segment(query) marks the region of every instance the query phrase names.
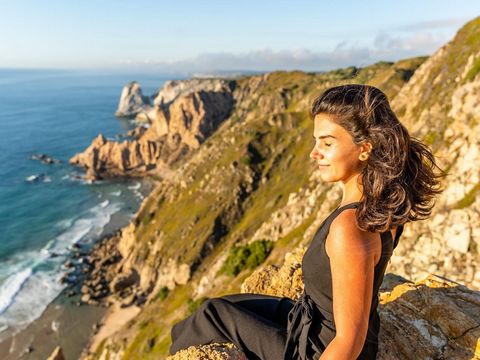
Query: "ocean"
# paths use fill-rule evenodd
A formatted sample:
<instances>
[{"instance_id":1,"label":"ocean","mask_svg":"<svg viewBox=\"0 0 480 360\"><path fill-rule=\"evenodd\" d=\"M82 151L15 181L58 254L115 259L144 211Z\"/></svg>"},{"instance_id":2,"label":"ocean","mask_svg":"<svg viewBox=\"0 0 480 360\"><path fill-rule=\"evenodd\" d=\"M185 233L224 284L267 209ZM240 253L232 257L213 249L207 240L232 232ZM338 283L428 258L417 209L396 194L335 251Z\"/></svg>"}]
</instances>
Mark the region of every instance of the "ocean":
<instances>
[{"instance_id":1,"label":"ocean","mask_svg":"<svg viewBox=\"0 0 480 360\"><path fill-rule=\"evenodd\" d=\"M65 70L0 70L0 334L7 329L16 330L23 328L40 316L47 306L61 291L64 287L59 280L67 271L63 265L75 243L91 244L100 238L106 227L114 221L118 226L126 225L139 206L143 198L141 181L133 179L126 181L101 181L90 184L82 180L83 170L68 164L68 159L78 152L83 151L100 132L108 139L119 139L135 126L132 120L118 119L114 116L123 86L134 79L140 82L144 95L151 95L163 85L167 78L157 74L135 74L95 71ZM46 154L61 162L48 165L31 158L34 154Z\"/></svg>"}]
</instances>

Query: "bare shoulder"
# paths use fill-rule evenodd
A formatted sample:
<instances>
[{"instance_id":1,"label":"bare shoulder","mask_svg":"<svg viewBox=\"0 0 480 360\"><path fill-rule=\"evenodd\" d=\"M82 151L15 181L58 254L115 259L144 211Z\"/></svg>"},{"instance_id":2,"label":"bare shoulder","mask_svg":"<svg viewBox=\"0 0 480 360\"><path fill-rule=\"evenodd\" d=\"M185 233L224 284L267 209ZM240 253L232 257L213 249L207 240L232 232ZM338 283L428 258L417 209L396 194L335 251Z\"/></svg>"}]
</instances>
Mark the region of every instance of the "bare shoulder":
<instances>
[{"instance_id":1,"label":"bare shoulder","mask_svg":"<svg viewBox=\"0 0 480 360\"><path fill-rule=\"evenodd\" d=\"M339 214L332 222L330 226L325 245L325 249L329 257L344 254L366 256L375 256L376 251L380 244L379 234L360 230L356 224L355 215L355 209L346 209Z\"/></svg>"}]
</instances>

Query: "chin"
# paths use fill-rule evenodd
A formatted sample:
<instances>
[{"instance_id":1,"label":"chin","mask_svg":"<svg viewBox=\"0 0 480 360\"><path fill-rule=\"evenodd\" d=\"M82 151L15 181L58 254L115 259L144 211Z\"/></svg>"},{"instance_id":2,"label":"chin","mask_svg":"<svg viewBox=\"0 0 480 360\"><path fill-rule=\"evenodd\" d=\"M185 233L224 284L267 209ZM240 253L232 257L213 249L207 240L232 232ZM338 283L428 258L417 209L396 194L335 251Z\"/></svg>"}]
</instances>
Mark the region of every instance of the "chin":
<instances>
[{"instance_id":1,"label":"chin","mask_svg":"<svg viewBox=\"0 0 480 360\"><path fill-rule=\"evenodd\" d=\"M338 179L333 178L330 176L326 175L322 175L321 177L323 181L329 183L333 183L339 181Z\"/></svg>"}]
</instances>

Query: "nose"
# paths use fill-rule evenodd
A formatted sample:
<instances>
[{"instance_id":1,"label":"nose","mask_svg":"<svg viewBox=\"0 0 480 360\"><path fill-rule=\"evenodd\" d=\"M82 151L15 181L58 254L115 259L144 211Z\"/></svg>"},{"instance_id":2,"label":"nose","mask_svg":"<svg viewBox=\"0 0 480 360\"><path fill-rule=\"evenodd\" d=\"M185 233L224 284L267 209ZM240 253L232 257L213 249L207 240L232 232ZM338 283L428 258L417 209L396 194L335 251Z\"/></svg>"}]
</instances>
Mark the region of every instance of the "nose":
<instances>
[{"instance_id":1,"label":"nose","mask_svg":"<svg viewBox=\"0 0 480 360\"><path fill-rule=\"evenodd\" d=\"M309 155L312 160L315 160L323 158L323 156L318 150L316 146L315 145Z\"/></svg>"}]
</instances>

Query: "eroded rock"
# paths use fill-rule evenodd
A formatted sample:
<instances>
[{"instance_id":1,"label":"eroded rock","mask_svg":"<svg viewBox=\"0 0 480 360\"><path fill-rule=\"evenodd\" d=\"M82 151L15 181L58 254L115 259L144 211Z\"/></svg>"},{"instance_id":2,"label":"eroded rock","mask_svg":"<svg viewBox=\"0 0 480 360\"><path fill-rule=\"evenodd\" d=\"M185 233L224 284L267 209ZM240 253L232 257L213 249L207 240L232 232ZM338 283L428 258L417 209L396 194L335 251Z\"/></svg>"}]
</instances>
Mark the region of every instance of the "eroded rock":
<instances>
[{"instance_id":1,"label":"eroded rock","mask_svg":"<svg viewBox=\"0 0 480 360\"><path fill-rule=\"evenodd\" d=\"M132 117L139 113L139 112L144 111L149 108L150 104L149 98L143 95L140 84L134 81L124 86L122 91L118 107L115 115L119 117Z\"/></svg>"}]
</instances>

